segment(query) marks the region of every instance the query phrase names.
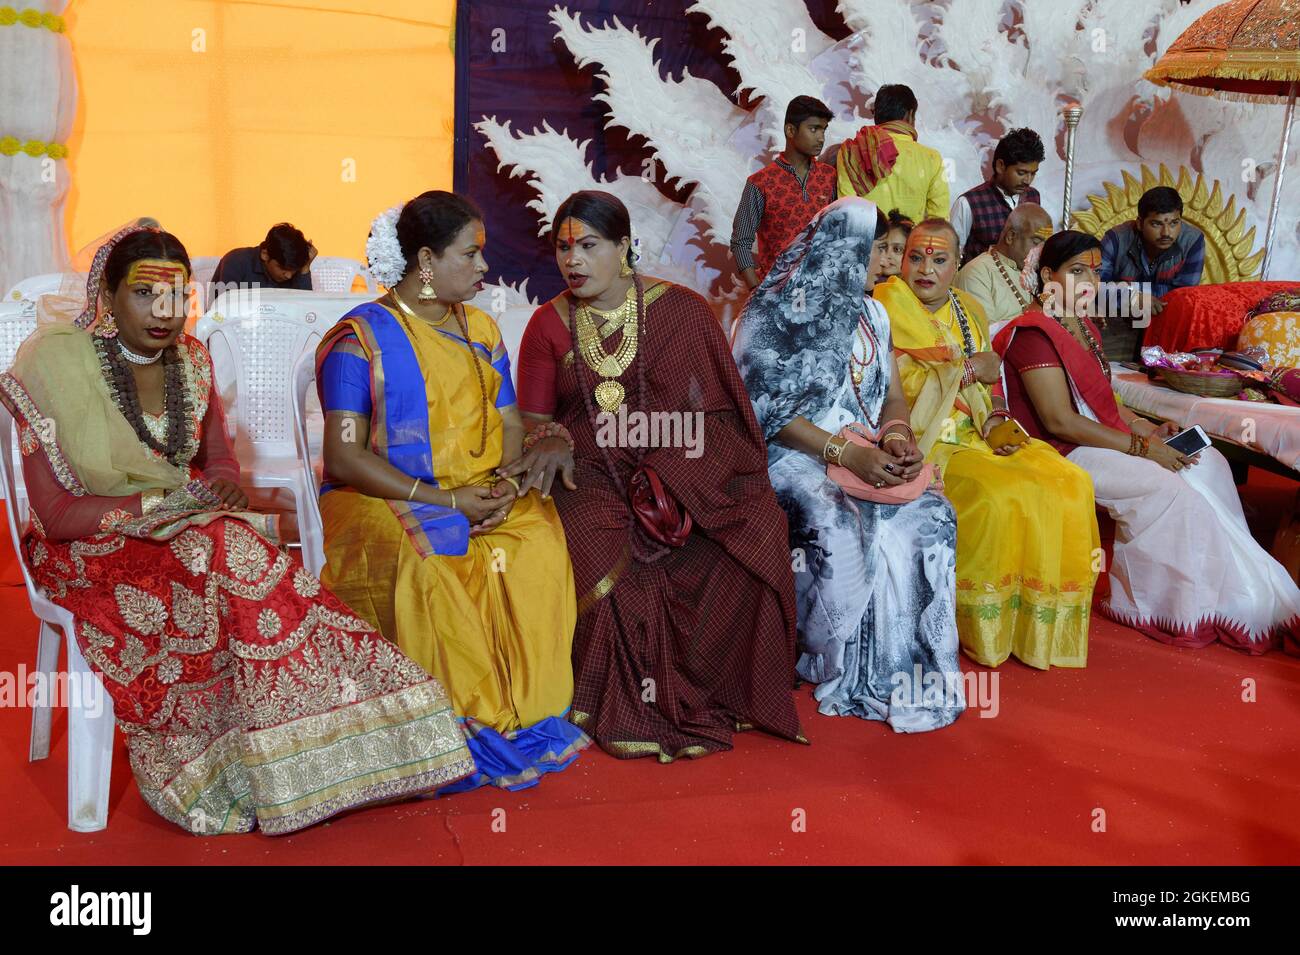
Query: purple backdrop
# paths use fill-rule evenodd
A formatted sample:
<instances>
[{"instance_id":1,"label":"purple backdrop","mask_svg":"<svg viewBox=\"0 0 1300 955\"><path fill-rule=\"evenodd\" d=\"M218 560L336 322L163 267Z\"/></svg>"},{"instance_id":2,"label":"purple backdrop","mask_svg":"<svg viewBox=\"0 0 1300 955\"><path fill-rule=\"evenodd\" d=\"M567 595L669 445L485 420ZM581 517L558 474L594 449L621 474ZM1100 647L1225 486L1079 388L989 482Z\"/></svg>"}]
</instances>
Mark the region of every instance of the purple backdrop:
<instances>
[{"instance_id":1,"label":"purple backdrop","mask_svg":"<svg viewBox=\"0 0 1300 955\"><path fill-rule=\"evenodd\" d=\"M528 292L542 302L563 289L551 252L537 234L538 216L525 204L536 195L524 182L497 171L497 156L472 125L486 115L508 121L515 132L532 132L545 120L578 141L590 140L587 156L597 177L610 177L618 170L638 176L649 153L640 137L630 139L623 129L605 131L606 106L594 98L605 86L597 79L598 65L579 69L567 48L556 38L548 15L556 0L463 0L457 6L456 41L456 126L454 180L456 192L470 196L483 210L489 234L489 282L529 279ZM585 27L604 26L616 15L624 26L635 25L643 36L661 38L655 50L662 76L680 77L682 69L716 83L723 92L746 109L755 105L736 96L737 75L728 65L721 48L723 32L708 27L705 16L684 13L692 0L563 0L570 13L580 13ZM850 33L829 0L804 0L817 27L837 39ZM492 52L493 30L504 29L507 52ZM658 182L661 191L681 201L690 193Z\"/></svg>"}]
</instances>

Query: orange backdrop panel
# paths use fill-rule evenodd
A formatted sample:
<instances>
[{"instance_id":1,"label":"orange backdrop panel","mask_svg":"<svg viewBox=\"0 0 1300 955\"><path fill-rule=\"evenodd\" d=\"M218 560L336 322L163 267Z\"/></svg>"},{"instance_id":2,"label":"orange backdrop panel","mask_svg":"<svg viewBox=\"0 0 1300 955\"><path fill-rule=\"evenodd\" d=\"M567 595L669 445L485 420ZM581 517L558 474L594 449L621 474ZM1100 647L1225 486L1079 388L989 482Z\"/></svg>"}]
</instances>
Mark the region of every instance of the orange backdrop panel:
<instances>
[{"instance_id":1,"label":"orange backdrop panel","mask_svg":"<svg viewBox=\"0 0 1300 955\"><path fill-rule=\"evenodd\" d=\"M79 85L78 119L70 141L73 184L66 212L71 252L135 216L151 215L182 239L192 256L221 254L236 246L257 245L274 222L289 221L301 228L323 254L361 259L370 220L381 210L431 188L451 189L454 69L450 38L454 15L454 0L132 0L74 0L68 14Z\"/></svg>"}]
</instances>

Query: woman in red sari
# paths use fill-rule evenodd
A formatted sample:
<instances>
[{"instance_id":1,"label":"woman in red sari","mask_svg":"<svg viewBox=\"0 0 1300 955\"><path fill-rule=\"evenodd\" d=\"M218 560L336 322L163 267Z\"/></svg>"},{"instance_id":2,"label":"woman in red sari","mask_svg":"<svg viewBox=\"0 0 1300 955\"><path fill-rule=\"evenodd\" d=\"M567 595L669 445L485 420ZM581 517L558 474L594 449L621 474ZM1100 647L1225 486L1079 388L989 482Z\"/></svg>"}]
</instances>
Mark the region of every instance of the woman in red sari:
<instances>
[{"instance_id":1,"label":"woman in red sari","mask_svg":"<svg viewBox=\"0 0 1300 955\"><path fill-rule=\"evenodd\" d=\"M443 687L362 621L278 545L274 519L247 511L208 354L198 342L182 333L190 262L178 239L156 229L131 227L100 248L88 279L85 310L76 323L43 324L22 346L10 372L0 377L0 397L15 419L32 514L23 549L36 583L75 618L75 639L112 700L141 796L163 817L195 833L290 832L357 806L428 791L472 773L475 768Z\"/></svg>"},{"instance_id":2,"label":"woman in red sari","mask_svg":"<svg viewBox=\"0 0 1300 955\"><path fill-rule=\"evenodd\" d=\"M554 489L574 569L579 617L574 640L575 693L570 718L616 757L655 756L662 762L730 749L733 731L754 727L791 740L801 739L792 698L796 619L786 523L769 482L765 444L723 334L703 299L689 289L637 275L632 268L629 215L621 201L606 192L584 191L567 198L556 214L553 236L558 266L569 288L533 314L520 347L518 403L530 430L522 457L504 472L524 476L521 493L538 486L546 497Z\"/></svg>"}]
</instances>

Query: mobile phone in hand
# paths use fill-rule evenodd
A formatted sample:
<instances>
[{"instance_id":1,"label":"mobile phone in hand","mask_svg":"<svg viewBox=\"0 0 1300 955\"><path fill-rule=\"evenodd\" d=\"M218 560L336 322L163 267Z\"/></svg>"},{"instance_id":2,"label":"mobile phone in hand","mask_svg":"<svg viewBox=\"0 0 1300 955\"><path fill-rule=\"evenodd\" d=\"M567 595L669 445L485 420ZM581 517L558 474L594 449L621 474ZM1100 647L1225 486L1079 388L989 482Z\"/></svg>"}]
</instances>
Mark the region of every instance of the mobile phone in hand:
<instances>
[{"instance_id":1,"label":"mobile phone in hand","mask_svg":"<svg viewBox=\"0 0 1300 955\"><path fill-rule=\"evenodd\" d=\"M1165 443L1184 456L1195 456L1212 444L1201 425L1195 425L1167 439Z\"/></svg>"}]
</instances>

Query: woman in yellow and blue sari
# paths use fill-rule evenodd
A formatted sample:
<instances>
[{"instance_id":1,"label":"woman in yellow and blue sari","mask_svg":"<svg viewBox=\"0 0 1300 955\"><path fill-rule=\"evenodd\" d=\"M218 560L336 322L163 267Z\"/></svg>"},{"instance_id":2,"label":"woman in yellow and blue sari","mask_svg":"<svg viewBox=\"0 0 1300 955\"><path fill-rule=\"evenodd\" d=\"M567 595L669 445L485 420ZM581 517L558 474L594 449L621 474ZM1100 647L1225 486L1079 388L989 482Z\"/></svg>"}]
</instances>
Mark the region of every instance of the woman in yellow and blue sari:
<instances>
[{"instance_id":1,"label":"woman in yellow and blue sari","mask_svg":"<svg viewBox=\"0 0 1300 955\"><path fill-rule=\"evenodd\" d=\"M536 493L519 494L519 482L497 472L522 454L524 434L501 332L490 316L465 304L482 285L485 235L480 213L468 201L448 192L428 192L376 218L367 247L373 273L389 290L383 298L352 310L326 335L317 352L318 388L326 415L325 476L320 497L327 563L323 576L343 601L439 679L450 692L480 772L454 790L490 783L509 790L532 786L543 773L564 769L591 740L565 718L572 699L571 645L576 619L574 584L562 526L553 503Z\"/></svg>"}]
</instances>

